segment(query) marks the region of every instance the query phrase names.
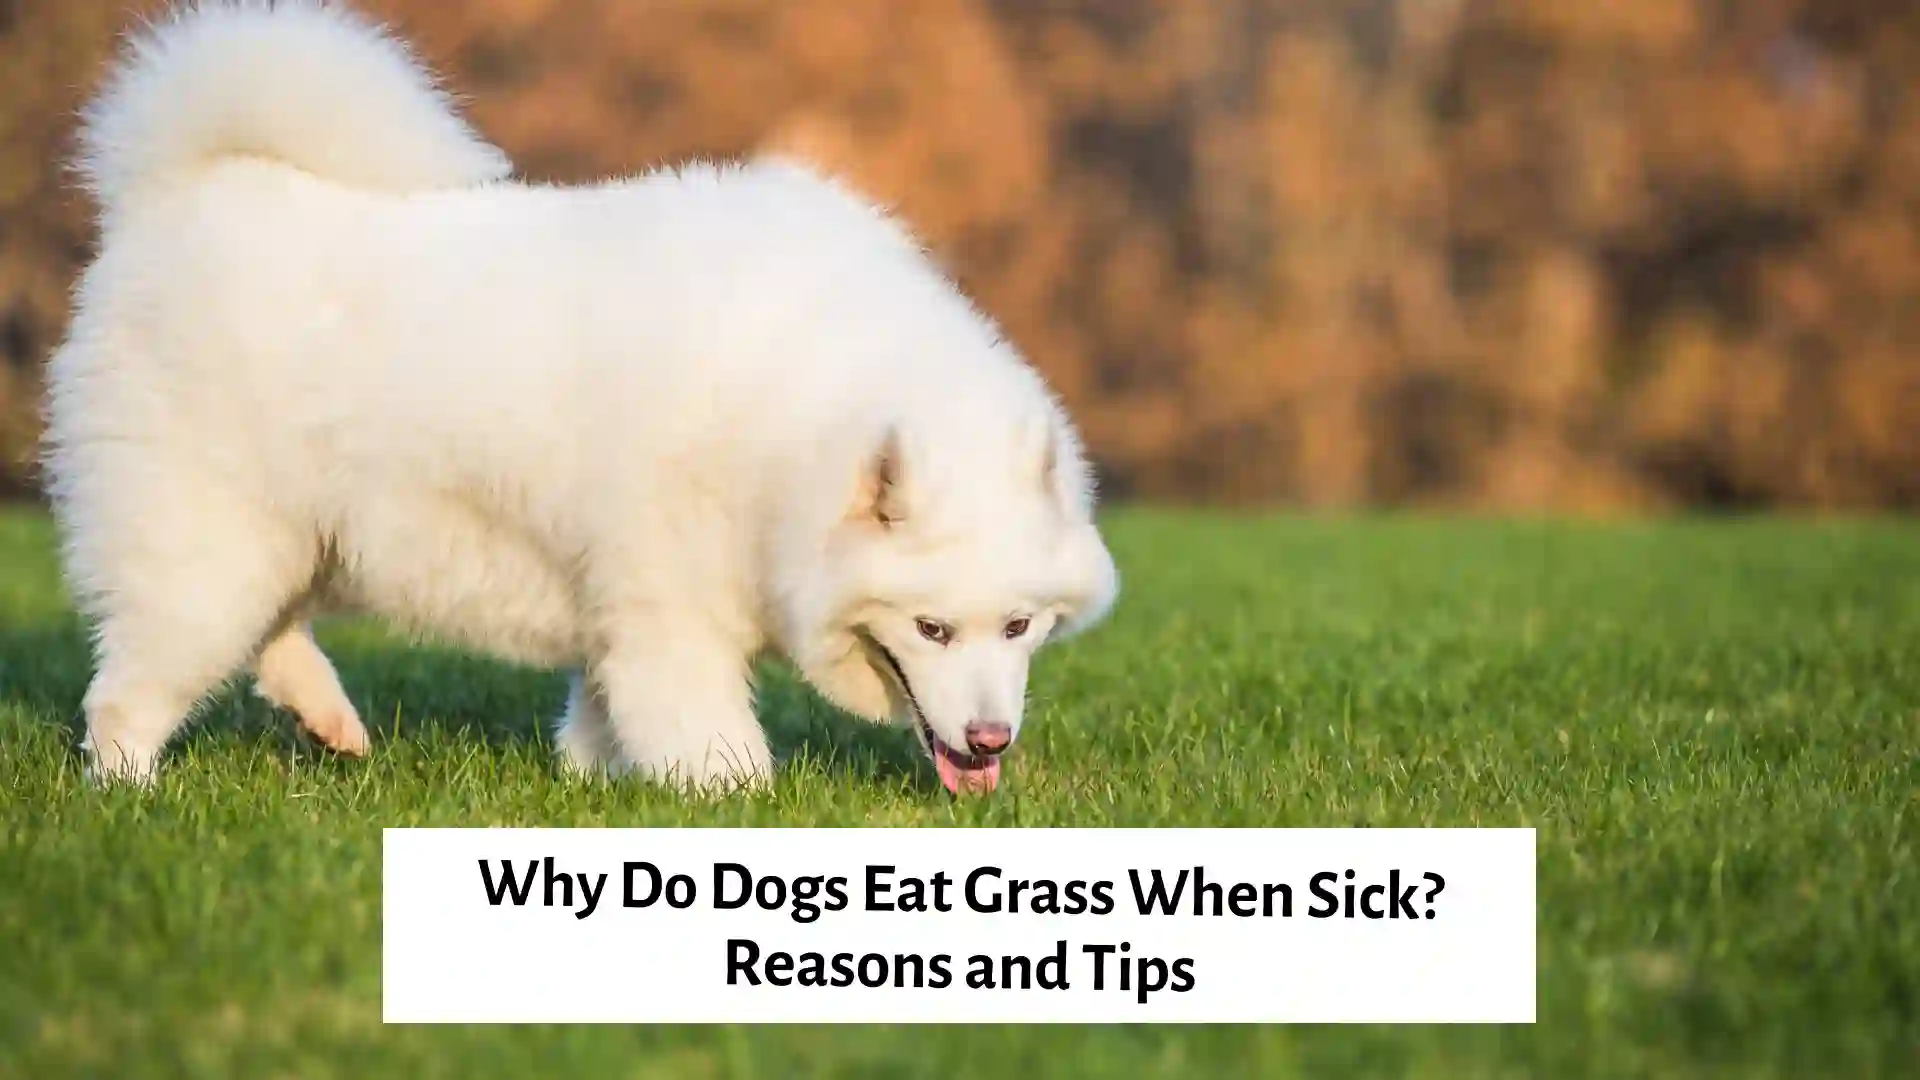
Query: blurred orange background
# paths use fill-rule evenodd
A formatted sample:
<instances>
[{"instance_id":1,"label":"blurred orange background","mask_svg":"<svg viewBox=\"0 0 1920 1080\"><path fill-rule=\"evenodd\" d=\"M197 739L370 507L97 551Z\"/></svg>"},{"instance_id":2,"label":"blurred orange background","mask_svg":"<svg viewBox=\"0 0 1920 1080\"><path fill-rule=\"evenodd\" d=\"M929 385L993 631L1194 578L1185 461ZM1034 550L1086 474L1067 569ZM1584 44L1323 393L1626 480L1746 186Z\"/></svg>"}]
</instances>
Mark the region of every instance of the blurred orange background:
<instances>
[{"instance_id":1,"label":"blurred orange background","mask_svg":"<svg viewBox=\"0 0 1920 1080\"><path fill-rule=\"evenodd\" d=\"M1110 495L1154 500L1594 513L1698 508L1911 509L1920 505L1920 4L1907 0L361 0L416 45L529 178L573 181L776 147L808 154L900 210L1060 390L1084 428ZM160 5L90 0L0 0L0 477L30 489L40 366L64 329L67 288L90 246L87 210L66 173L76 109L97 84L118 34Z\"/></svg>"}]
</instances>

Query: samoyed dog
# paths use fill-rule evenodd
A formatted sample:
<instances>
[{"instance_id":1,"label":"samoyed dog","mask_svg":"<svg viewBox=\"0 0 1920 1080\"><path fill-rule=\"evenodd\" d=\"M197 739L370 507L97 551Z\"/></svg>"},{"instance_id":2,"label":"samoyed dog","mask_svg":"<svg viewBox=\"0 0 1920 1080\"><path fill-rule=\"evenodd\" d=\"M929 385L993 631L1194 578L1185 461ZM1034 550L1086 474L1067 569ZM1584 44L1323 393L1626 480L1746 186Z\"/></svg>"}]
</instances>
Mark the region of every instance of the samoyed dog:
<instances>
[{"instance_id":1,"label":"samoyed dog","mask_svg":"<svg viewBox=\"0 0 1920 1080\"><path fill-rule=\"evenodd\" d=\"M71 333L51 362L46 467L72 593L95 631L97 668L84 700L90 774L142 782L196 703L239 671L334 750L363 754L368 734L308 627L318 613L356 610L475 650L574 673L555 741L565 767L702 788L763 782L772 765L748 678L761 653L783 655L824 696L856 715L911 727L950 791L992 790L1020 729L1033 651L1100 620L1117 595L1116 569L1093 521L1094 496L1077 433L1042 379L893 219L832 181L783 161L682 169L577 188L516 183L503 153L474 134L405 47L353 13L310 0L225 0L184 8L135 37L83 122L80 165L99 207L100 251L77 285Z\"/></svg>"}]
</instances>

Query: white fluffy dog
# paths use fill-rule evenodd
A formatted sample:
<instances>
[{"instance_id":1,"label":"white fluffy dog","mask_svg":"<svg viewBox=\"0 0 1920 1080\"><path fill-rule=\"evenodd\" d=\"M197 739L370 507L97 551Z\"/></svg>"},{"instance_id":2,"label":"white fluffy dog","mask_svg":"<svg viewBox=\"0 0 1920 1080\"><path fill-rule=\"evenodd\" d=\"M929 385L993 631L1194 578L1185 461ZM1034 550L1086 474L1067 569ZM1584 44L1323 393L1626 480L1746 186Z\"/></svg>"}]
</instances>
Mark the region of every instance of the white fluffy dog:
<instances>
[{"instance_id":1,"label":"white fluffy dog","mask_svg":"<svg viewBox=\"0 0 1920 1080\"><path fill-rule=\"evenodd\" d=\"M752 707L749 668L763 650L783 654L828 698L860 716L912 724L949 790L991 789L1020 722L1034 648L1100 619L1118 589L1076 433L1040 378L884 213L795 164L702 167L573 189L516 183L507 158L468 129L404 47L353 15L313 2L225 2L184 9L137 38L85 119L82 167L100 206L101 251L78 285L71 335L51 362L47 467L72 591L95 627L98 668L84 700L91 773L142 781L199 699L250 664L262 691L338 751L364 752L367 734L307 625L322 610L359 610L505 658L577 671L556 740L565 765L585 773L629 772L695 786L761 781L772 763Z\"/></svg>"}]
</instances>

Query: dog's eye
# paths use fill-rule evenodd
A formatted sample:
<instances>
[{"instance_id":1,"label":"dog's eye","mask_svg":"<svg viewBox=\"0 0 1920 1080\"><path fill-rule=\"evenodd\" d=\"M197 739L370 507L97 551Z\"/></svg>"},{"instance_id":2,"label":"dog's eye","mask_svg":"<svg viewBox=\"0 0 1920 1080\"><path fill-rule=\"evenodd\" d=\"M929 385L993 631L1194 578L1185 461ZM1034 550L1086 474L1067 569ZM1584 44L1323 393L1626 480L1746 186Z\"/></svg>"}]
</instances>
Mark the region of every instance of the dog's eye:
<instances>
[{"instance_id":1,"label":"dog's eye","mask_svg":"<svg viewBox=\"0 0 1920 1080\"><path fill-rule=\"evenodd\" d=\"M1025 635L1030 627L1031 621L1029 617L1018 617L1009 621L1004 628L1004 636L1010 640L1019 638Z\"/></svg>"},{"instance_id":2,"label":"dog's eye","mask_svg":"<svg viewBox=\"0 0 1920 1080\"><path fill-rule=\"evenodd\" d=\"M952 635L951 627L931 619L923 618L917 618L916 623L917 630L925 639L941 645L946 645L951 641Z\"/></svg>"}]
</instances>

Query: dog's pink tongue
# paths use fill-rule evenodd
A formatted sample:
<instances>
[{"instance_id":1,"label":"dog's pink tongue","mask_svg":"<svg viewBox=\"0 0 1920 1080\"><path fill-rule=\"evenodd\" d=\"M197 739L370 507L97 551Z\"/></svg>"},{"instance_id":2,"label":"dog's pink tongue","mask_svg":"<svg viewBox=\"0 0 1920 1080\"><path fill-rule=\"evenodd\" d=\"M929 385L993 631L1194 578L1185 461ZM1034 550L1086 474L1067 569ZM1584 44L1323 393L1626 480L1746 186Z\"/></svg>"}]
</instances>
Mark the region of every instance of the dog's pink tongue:
<instances>
[{"instance_id":1,"label":"dog's pink tongue","mask_svg":"<svg viewBox=\"0 0 1920 1080\"><path fill-rule=\"evenodd\" d=\"M992 792L999 782L1001 763L998 757L987 759L984 765L975 768L957 761L951 753L939 753L934 756L937 771L945 787L955 796L964 792Z\"/></svg>"}]
</instances>

